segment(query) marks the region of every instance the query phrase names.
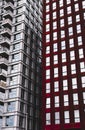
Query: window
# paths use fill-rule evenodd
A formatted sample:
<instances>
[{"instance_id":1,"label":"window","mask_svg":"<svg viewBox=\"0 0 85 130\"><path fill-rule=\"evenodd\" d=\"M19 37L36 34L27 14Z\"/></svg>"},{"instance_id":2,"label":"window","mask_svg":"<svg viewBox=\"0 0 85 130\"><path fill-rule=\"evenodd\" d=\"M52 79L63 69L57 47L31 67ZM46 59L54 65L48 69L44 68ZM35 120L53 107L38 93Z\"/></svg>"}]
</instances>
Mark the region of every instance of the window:
<instances>
[{"instance_id":1,"label":"window","mask_svg":"<svg viewBox=\"0 0 85 130\"><path fill-rule=\"evenodd\" d=\"M85 92L83 92L83 102L85 105Z\"/></svg>"},{"instance_id":2,"label":"window","mask_svg":"<svg viewBox=\"0 0 85 130\"><path fill-rule=\"evenodd\" d=\"M68 27L69 36L73 35L73 28L71 26L69 29Z\"/></svg>"},{"instance_id":3,"label":"window","mask_svg":"<svg viewBox=\"0 0 85 130\"><path fill-rule=\"evenodd\" d=\"M79 46L82 45L82 37L80 36L76 39L78 39L78 44Z\"/></svg>"},{"instance_id":4,"label":"window","mask_svg":"<svg viewBox=\"0 0 85 130\"><path fill-rule=\"evenodd\" d=\"M50 125L51 123L51 117L50 113L46 113L46 125Z\"/></svg>"},{"instance_id":5,"label":"window","mask_svg":"<svg viewBox=\"0 0 85 130\"><path fill-rule=\"evenodd\" d=\"M85 13L83 13L84 21L85 19Z\"/></svg>"},{"instance_id":6,"label":"window","mask_svg":"<svg viewBox=\"0 0 85 130\"><path fill-rule=\"evenodd\" d=\"M23 12L23 8L21 7L19 8L18 8L16 13L19 14L19 13Z\"/></svg>"},{"instance_id":7,"label":"window","mask_svg":"<svg viewBox=\"0 0 85 130\"><path fill-rule=\"evenodd\" d=\"M50 8L50 6L48 5L46 5L46 12L49 12Z\"/></svg>"},{"instance_id":8,"label":"window","mask_svg":"<svg viewBox=\"0 0 85 130\"><path fill-rule=\"evenodd\" d=\"M50 31L50 24L46 24L46 32Z\"/></svg>"},{"instance_id":9,"label":"window","mask_svg":"<svg viewBox=\"0 0 85 130\"><path fill-rule=\"evenodd\" d=\"M19 24L15 26L15 31L18 31L22 29L22 24Z\"/></svg>"},{"instance_id":10,"label":"window","mask_svg":"<svg viewBox=\"0 0 85 130\"><path fill-rule=\"evenodd\" d=\"M75 52L74 51L70 51L70 58L71 62L73 60L75 60Z\"/></svg>"},{"instance_id":11,"label":"window","mask_svg":"<svg viewBox=\"0 0 85 130\"><path fill-rule=\"evenodd\" d=\"M17 44L13 44L13 51L21 49L20 48L20 43L15 43Z\"/></svg>"},{"instance_id":12,"label":"window","mask_svg":"<svg viewBox=\"0 0 85 130\"><path fill-rule=\"evenodd\" d=\"M65 36L65 31L63 29L61 32L61 38L64 38Z\"/></svg>"},{"instance_id":13,"label":"window","mask_svg":"<svg viewBox=\"0 0 85 130\"><path fill-rule=\"evenodd\" d=\"M80 117L79 110L74 110L74 115L75 123L78 122L80 122Z\"/></svg>"},{"instance_id":14,"label":"window","mask_svg":"<svg viewBox=\"0 0 85 130\"><path fill-rule=\"evenodd\" d=\"M85 76L83 76L82 78L81 76L82 87L85 87Z\"/></svg>"},{"instance_id":15,"label":"window","mask_svg":"<svg viewBox=\"0 0 85 130\"><path fill-rule=\"evenodd\" d=\"M49 3L50 1L51 0L46 0L46 3Z\"/></svg>"},{"instance_id":16,"label":"window","mask_svg":"<svg viewBox=\"0 0 85 130\"><path fill-rule=\"evenodd\" d=\"M57 43L54 43L53 46L53 52L57 52L58 51L58 47Z\"/></svg>"},{"instance_id":17,"label":"window","mask_svg":"<svg viewBox=\"0 0 85 130\"><path fill-rule=\"evenodd\" d=\"M58 64L58 55L55 55L53 56L54 64Z\"/></svg>"},{"instance_id":18,"label":"window","mask_svg":"<svg viewBox=\"0 0 85 130\"><path fill-rule=\"evenodd\" d=\"M56 2L53 2L52 5L52 9L55 10L56 8Z\"/></svg>"},{"instance_id":19,"label":"window","mask_svg":"<svg viewBox=\"0 0 85 130\"><path fill-rule=\"evenodd\" d=\"M10 127L14 126L14 116L7 116L6 119L6 126L10 126Z\"/></svg>"},{"instance_id":20,"label":"window","mask_svg":"<svg viewBox=\"0 0 85 130\"><path fill-rule=\"evenodd\" d=\"M58 92L59 90L59 83L60 82L56 81L54 83L54 92Z\"/></svg>"},{"instance_id":21,"label":"window","mask_svg":"<svg viewBox=\"0 0 85 130\"><path fill-rule=\"evenodd\" d=\"M79 4L78 3L74 5L75 9L75 13L77 11L79 11Z\"/></svg>"},{"instance_id":22,"label":"window","mask_svg":"<svg viewBox=\"0 0 85 130\"><path fill-rule=\"evenodd\" d=\"M63 0L60 0L59 3L60 7L64 6L63 5Z\"/></svg>"},{"instance_id":23,"label":"window","mask_svg":"<svg viewBox=\"0 0 85 130\"><path fill-rule=\"evenodd\" d=\"M61 44L61 50L67 49L66 48L66 46L65 41L62 41Z\"/></svg>"},{"instance_id":24,"label":"window","mask_svg":"<svg viewBox=\"0 0 85 130\"><path fill-rule=\"evenodd\" d=\"M67 0L67 4L70 4L71 2L71 0Z\"/></svg>"},{"instance_id":25,"label":"window","mask_svg":"<svg viewBox=\"0 0 85 130\"><path fill-rule=\"evenodd\" d=\"M50 70L46 70L46 79L49 79L50 77Z\"/></svg>"},{"instance_id":26,"label":"window","mask_svg":"<svg viewBox=\"0 0 85 130\"><path fill-rule=\"evenodd\" d=\"M64 111L64 119L66 124L71 122L70 121L69 111Z\"/></svg>"},{"instance_id":27,"label":"window","mask_svg":"<svg viewBox=\"0 0 85 130\"><path fill-rule=\"evenodd\" d=\"M50 108L50 98L46 98L46 108Z\"/></svg>"},{"instance_id":28,"label":"window","mask_svg":"<svg viewBox=\"0 0 85 130\"><path fill-rule=\"evenodd\" d=\"M77 25L76 27L77 31L77 33L81 33L81 25Z\"/></svg>"},{"instance_id":29,"label":"window","mask_svg":"<svg viewBox=\"0 0 85 130\"><path fill-rule=\"evenodd\" d=\"M68 25L72 24L72 16L71 16L69 17L68 18Z\"/></svg>"},{"instance_id":30,"label":"window","mask_svg":"<svg viewBox=\"0 0 85 130\"><path fill-rule=\"evenodd\" d=\"M53 40L57 40L57 32L53 32Z\"/></svg>"},{"instance_id":31,"label":"window","mask_svg":"<svg viewBox=\"0 0 85 130\"><path fill-rule=\"evenodd\" d=\"M11 67L11 73L14 73L19 71L19 65L17 64L13 65Z\"/></svg>"},{"instance_id":32,"label":"window","mask_svg":"<svg viewBox=\"0 0 85 130\"><path fill-rule=\"evenodd\" d=\"M12 61L16 61L20 60L20 54L18 52L17 54L13 54L12 57Z\"/></svg>"},{"instance_id":33,"label":"window","mask_svg":"<svg viewBox=\"0 0 85 130\"><path fill-rule=\"evenodd\" d=\"M10 77L10 85L13 85L18 84L18 76L12 76L14 77Z\"/></svg>"},{"instance_id":34,"label":"window","mask_svg":"<svg viewBox=\"0 0 85 130\"><path fill-rule=\"evenodd\" d=\"M9 102L8 105L8 112L11 112L15 111L16 107L16 102Z\"/></svg>"},{"instance_id":35,"label":"window","mask_svg":"<svg viewBox=\"0 0 85 130\"><path fill-rule=\"evenodd\" d=\"M61 9L60 12L60 17L64 16L64 9Z\"/></svg>"},{"instance_id":36,"label":"window","mask_svg":"<svg viewBox=\"0 0 85 130\"><path fill-rule=\"evenodd\" d=\"M77 65L73 64L71 66L71 74L76 74L76 66Z\"/></svg>"},{"instance_id":37,"label":"window","mask_svg":"<svg viewBox=\"0 0 85 130\"><path fill-rule=\"evenodd\" d=\"M62 75L65 76L67 75L67 66L63 66L62 69Z\"/></svg>"},{"instance_id":38,"label":"window","mask_svg":"<svg viewBox=\"0 0 85 130\"><path fill-rule=\"evenodd\" d=\"M79 22L80 20L80 15L76 15L76 22Z\"/></svg>"},{"instance_id":39,"label":"window","mask_svg":"<svg viewBox=\"0 0 85 130\"><path fill-rule=\"evenodd\" d=\"M14 36L14 40L20 40L21 38L21 33L16 34Z\"/></svg>"},{"instance_id":40,"label":"window","mask_svg":"<svg viewBox=\"0 0 85 130\"><path fill-rule=\"evenodd\" d=\"M17 4L18 6L24 3L22 2L24 1L19 0L17 2Z\"/></svg>"},{"instance_id":41,"label":"window","mask_svg":"<svg viewBox=\"0 0 85 130\"><path fill-rule=\"evenodd\" d=\"M68 90L68 82L66 78L64 81L63 79L63 88L64 92L66 90Z\"/></svg>"},{"instance_id":42,"label":"window","mask_svg":"<svg viewBox=\"0 0 85 130\"><path fill-rule=\"evenodd\" d=\"M63 98L64 96L63 100L64 98L64 106L68 106L69 104L69 100L68 95L64 95Z\"/></svg>"},{"instance_id":43,"label":"window","mask_svg":"<svg viewBox=\"0 0 85 130\"><path fill-rule=\"evenodd\" d=\"M85 72L85 63L84 62L80 62L80 70L81 72Z\"/></svg>"},{"instance_id":44,"label":"window","mask_svg":"<svg viewBox=\"0 0 85 130\"><path fill-rule=\"evenodd\" d=\"M79 104L78 99L78 95L79 94L75 93L73 95L73 103L74 105L78 105Z\"/></svg>"},{"instance_id":45,"label":"window","mask_svg":"<svg viewBox=\"0 0 85 130\"><path fill-rule=\"evenodd\" d=\"M60 22L60 26L63 27L64 27L64 19L61 19Z\"/></svg>"},{"instance_id":46,"label":"window","mask_svg":"<svg viewBox=\"0 0 85 130\"><path fill-rule=\"evenodd\" d=\"M84 56L84 55L82 47L80 50L79 48L79 57L80 59L85 57Z\"/></svg>"},{"instance_id":47,"label":"window","mask_svg":"<svg viewBox=\"0 0 85 130\"><path fill-rule=\"evenodd\" d=\"M17 89L10 89L9 92L9 98L15 98L17 95Z\"/></svg>"},{"instance_id":48,"label":"window","mask_svg":"<svg viewBox=\"0 0 85 130\"><path fill-rule=\"evenodd\" d=\"M46 66L49 66L50 64L50 57L46 57Z\"/></svg>"},{"instance_id":49,"label":"window","mask_svg":"<svg viewBox=\"0 0 85 130\"><path fill-rule=\"evenodd\" d=\"M62 62L66 62L66 53L62 53Z\"/></svg>"},{"instance_id":50,"label":"window","mask_svg":"<svg viewBox=\"0 0 85 130\"><path fill-rule=\"evenodd\" d=\"M47 46L46 49L46 54L49 54L50 52L50 46Z\"/></svg>"},{"instance_id":51,"label":"window","mask_svg":"<svg viewBox=\"0 0 85 130\"><path fill-rule=\"evenodd\" d=\"M19 128L22 128L24 125L24 117L23 116L19 116Z\"/></svg>"},{"instance_id":52,"label":"window","mask_svg":"<svg viewBox=\"0 0 85 130\"><path fill-rule=\"evenodd\" d=\"M54 78L58 77L58 68L54 68Z\"/></svg>"},{"instance_id":53,"label":"window","mask_svg":"<svg viewBox=\"0 0 85 130\"><path fill-rule=\"evenodd\" d=\"M53 12L53 19L56 19L57 17L57 12Z\"/></svg>"},{"instance_id":54,"label":"window","mask_svg":"<svg viewBox=\"0 0 85 130\"><path fill-rule=\"evenodd\" d=\"M22 15L20 15L16 17L16 21L17 23L21 21L22 19Z\"/></svg>"},{"instance_id":55,"label":"window","mask_svg":"<svg viewBox=\"0 0 85 130\"><path fill-rule=\"evenodd\" d=\"M46 16L46 21L47 23L50 19L50 15L48 13Z\"/></svg>"},{"instance_id":56,"label":"window","mask_svg":"<svg viewBox=\"0 0 85 130\"><path fill-rule=\"evenodd\" d=\"M47 34L46 37L46 42L50 42L50 34Z\"/></svg>"},{"instance_id":57,"label":"window","mask_svg":"<svg viewBox=\"0 0 85 130\"><path fill-rule=\"evenodd\" d=\"M59 112L55 112L55 124L60 124L60 113Z\"/></svg>"},{"instance_id":58,"label":"window","mask_svg":"<svg viewBox=\"0 0 85 130\"><path fill-rule=\"evenodd\" d=\"M67 7L67 14L70 14L71 12L71 6Z\"/></svg>"},{"instance_id":59,"label":"window","mask_svg":"<svg viewBox=\"0 0 85 130\"><path fill-rule=\"evenodd\" d=\"M55 99L55 107L59 107L59 96L55 96L54 101Z\"/></svg>"},{"instance_id":60,"label":"window","mask_svg":"<svg viewBox=\"0 0 85 130\"><path fill-rule=\"evenodd\" d=\"M82 1L82 8L85 9L85 1Z\"/></svg>"},{"instance_id":61,"label":"window","mask_svg":"<svg viewBox=\"0 0 85 130\"><path fill-rule=\"evenodd\" d=\"M57 21L53 22L53 29L57 29L57 22L55 22Z\"/></svg>"},{"instance_id":62,"label":"window","mask_svg":"<svg viewBox=\"0 0 85 130\"><path fill-rule=\"evenodd\" d=\"M72 78L72 88L75 89L77 88L77 78Z\"/></svg>"},{"instance_id":63,"label":"window","mask_svg":"<svg viewBox=\"0 0 85 130\"><path fill-rule=\"evenodd\" d=\"M69 46L70 48L74 47L74 39L72 38L70 39L69 40Z\"/></svg>"},{"instance_id":64,"label":"window","mask_svg":"<svg viewBox=\"0 0 85 130\"><path fill-rule=\"evenodd\" d=\"M50 83L46 83L46 93L50 93Z\"/></svg>"}]
</instances>

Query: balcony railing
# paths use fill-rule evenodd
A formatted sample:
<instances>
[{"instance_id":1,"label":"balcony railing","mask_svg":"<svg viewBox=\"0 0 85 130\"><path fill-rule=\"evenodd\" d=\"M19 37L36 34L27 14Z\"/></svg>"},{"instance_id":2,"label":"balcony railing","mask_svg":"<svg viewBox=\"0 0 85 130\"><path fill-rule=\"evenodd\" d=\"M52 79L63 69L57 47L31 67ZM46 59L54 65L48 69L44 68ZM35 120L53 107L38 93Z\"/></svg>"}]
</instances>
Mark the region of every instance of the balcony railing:
<instances>
[{"instance_id":1,"label":"balcony railing","mask_svg":"<svg viewBox=\"0 0 85 130\"><path fill-rule=\"evenodd\" d=\"M0 42L0 44L8 44L10 47L10 43L11 43L9 39L8 38L4 38L3 36L3 38Z\"/></svg>"},{"instance_id":2,"label":"balcony railing","mask_svg":"<svg viewBox=\"0 0 85 130\"><path fill-rule=\"evenodd\" d=\"M0 75L2 75L6 77L7 75L7 71L3 69L0 69Z\"/></svg>"},{"instance_id":3,"label":"balcony railing","mask_svg":"<svg viewBox=\"0 0 85 130\"><path fill-rule=\"evenodd\" d=\"M6 2L4 8L6 8L11 7L13 10L13 3L9 2Z\"/></svg>"},{"instance_id":4,"label":"balcony railing","mask_svg":"<svg viewBox=\"0 0 85 130\"><path fill-rule=\"evenodd\" d=\"M2 63L8 64L8 60L5 58L0 58L0 64L4 64Z\"/></svg>"},{"instance_id":5,"label":"balcony railing","mask_svg":"<svg viewBox=\"0 0 85 130\"><path fill-rule=\"evenodd\" d=\"M0 99L3 100L4 100L5 96L5 94L0 92Z\"/></svg>"},{"instance_id":6,"label":"balcony railing","mask_svg":"<svg viewBox=\"0 0 85 130\"><path fill-rule=\"evenodd\" d=\"M3 112L3 109L4 107L0 105L0 112L4 113Z\"/></svg>"},{"instance_id":7,"label":"balcony railing","mask_svg":"<svg viewBox=\"0 0 85 130\"><path fill-rule=\"evenodd\" d=\"M5 53L9 54L9 50L7 48L3 47L0 48L0 53L7 52Z\"/></svg>"},{"instance_id":8,"label":"balcony railing","mask_svg":"<svg viewBox=\"0 0 85 130\"><path fill-rule=\"evenodd\" d=\"M6 88L6 82L5 82L1 80L0 82L0 86Z\"/></svg>"},{"instance_id":9,"label":"balcony railing","mask_svg":"<svg viewBox=\"0 0 85 130\"><path fill-rule=\"evenodd\" d=\"M10 35L11 35L12 32L11 31L9 28L4 28L1 32L2 35L6 34L6 33Z\"/></svg>"},{"instance_id":10,"label":"balcony railing","mask_svg":"<svg viewBox=\"0 0 85 130\"><path fill-rule=\"evenodd\" d=\"M12 25L12 21L9 19L4 19L2 25L9 24L11 27Z\"/></svg>"},{"instance_id":11,"label":"balcony railing","mask_svg":"<svg viewBox=\"0 0 85 130\"><path fill-rule=\"evenodd\" d=\"M8 2L9 3L10 1L13 5L14 3L14 1L12 0L5 0L6 4Z\"/></svg>"},{"instance_id":12,"label":"balcony railing","mask_svg":"<svg viewBox=\"0 0 85 130\"><path fill-rule=\"evenodd\" d=\"M13 17L13 15L12 11L9 10L4 12L4 17L7 17L8 15L12 17Z\"/></svg>"}]
</instances>

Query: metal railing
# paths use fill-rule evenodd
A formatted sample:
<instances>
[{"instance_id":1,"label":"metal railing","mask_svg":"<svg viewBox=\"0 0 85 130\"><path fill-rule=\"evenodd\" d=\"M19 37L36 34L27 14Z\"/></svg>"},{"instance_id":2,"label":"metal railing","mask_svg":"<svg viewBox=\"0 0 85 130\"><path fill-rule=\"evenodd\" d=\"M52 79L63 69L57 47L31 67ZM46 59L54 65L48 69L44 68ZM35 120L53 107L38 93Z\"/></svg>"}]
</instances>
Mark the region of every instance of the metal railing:
<instances>
[{"instance_id":1,"label":"metal railing","mask_svg":"<svg viewBox=\"0 0 85 130\"><path fill-rule=\"evenodd\" d=\"M0 75L8 76L7 75L7 71L3 69L0 69Z\"/></svg>"},{"instance_id":2,"label":"metal railing","mask_svg":"<svg viewBox=\"0 0 85 130\"><path fill-rule=\"evenodd\" d=\"M5 47L1 47L0 49L0 53L2 53L4 51L8 53L9 55L9 50Z\"/></svg>"},{"instance_id":3,"label":"metal railing","mask_svg":"<svg viewBox=\"0 0 85 130\"><path fill-rule=\"evenodd\" d=\"M8 60L5 58L0 58L0 63L4 63L8 64Z\"/></svg>"},{"instance_id":4,"label":"metal railing","mask_svg":"<svg viewBox=\"0 0 85 130\"><path fill-rule=\"evenodd\" d=\"M1 80L0 83L1 88L2 87L6 87L6 82L5 82Z\"/></svg>"},{"instance_id":5,"label":"metal railing","mask_svg":"<svg viewBox=\"0 0 85 130\"><path fill-rule=\"evenodd\" d=\"M4 19L2 24L6 24L7 23L12 24L12 21L9 19Z\"/></svg>"}]
</instances>

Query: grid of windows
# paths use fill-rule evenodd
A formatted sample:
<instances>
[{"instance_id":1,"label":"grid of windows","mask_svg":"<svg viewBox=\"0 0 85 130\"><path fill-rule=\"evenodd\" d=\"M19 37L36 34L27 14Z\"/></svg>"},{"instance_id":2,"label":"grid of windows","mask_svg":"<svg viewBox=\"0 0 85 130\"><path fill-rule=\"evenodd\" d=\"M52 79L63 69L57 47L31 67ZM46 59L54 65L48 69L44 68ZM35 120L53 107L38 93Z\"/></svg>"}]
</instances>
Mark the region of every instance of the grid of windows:
<instances>
[{"instance_id":1,"label":"grid of windows","mask_svg":"<svg viewBox=\"0 0 85 130\"><path fill-rule=\"evenodd\" d=\"M46 99L46 109L47 111L49 107L49 113L46 113L46 115L49 115L49 119L47 120L46 121L46 125L51 125L51 114L54 118L55 122L55 124L59 125L60 123L60 116L61 114L59 110L63 108L62 113L63 113L62 117L64 124L76 123L80 123L80 110L76 109L75 108L79 106L79 100L80 100L79 96L79 92L80 88L82 88L82 92L83 102L85 105L85 92L83 92L85 87L85 71L84 54L84 50L83 43L84 45L82 30L82 20L85 20L85 15L84 11L80 12L81 10L81 4L82 6L82 10L84 10L85 8L85 1L78 2L80 1L76 0L59 0L59 6L58 3L54 0L52 0L52 5L50 1L51 0L46 0L46 18L45 20L46 24L45 31L44 33L46 37L44 45L46 45L46 51L45 49L46 59L46 80L45 78L46 84L46 92L46 96L50 96ZM52 112L51 108L51 100L54 101L53 107L54 107ZM73 115L73 119L69 119L71 118L70 110L71 111ZM70 108L70 104L72 105L71 110ZM79 79L78 75L81 77L79 81ZM50 12L50 9L52 9L52 12ZM53 94L52 96L49 95ZM58 6L58 11L57 9ZM56 112L54 111L57 110Z\"/></svg>"}]
</instances>

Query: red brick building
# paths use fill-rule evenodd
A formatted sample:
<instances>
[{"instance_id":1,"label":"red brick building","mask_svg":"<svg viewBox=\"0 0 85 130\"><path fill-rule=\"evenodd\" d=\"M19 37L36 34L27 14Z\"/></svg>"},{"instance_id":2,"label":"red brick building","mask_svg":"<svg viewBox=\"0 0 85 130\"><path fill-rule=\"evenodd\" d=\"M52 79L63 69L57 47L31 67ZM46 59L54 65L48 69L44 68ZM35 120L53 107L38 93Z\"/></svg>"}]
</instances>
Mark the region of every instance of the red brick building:
<instances>
[{"instance_id":1,"label":"red brick building","mask_svg":"<svg viewBox=\"0 0 85 130\"><path fill-rule=\"evenodd\" d=\"M83 0L44 0L43 21L43 62L42 60L43 66L43 72L42 83L43 81L42 90L43 103L42 112L42 126L43 126L42 130L85 130L85 1Z\"/></svg>"}]
</instances>

